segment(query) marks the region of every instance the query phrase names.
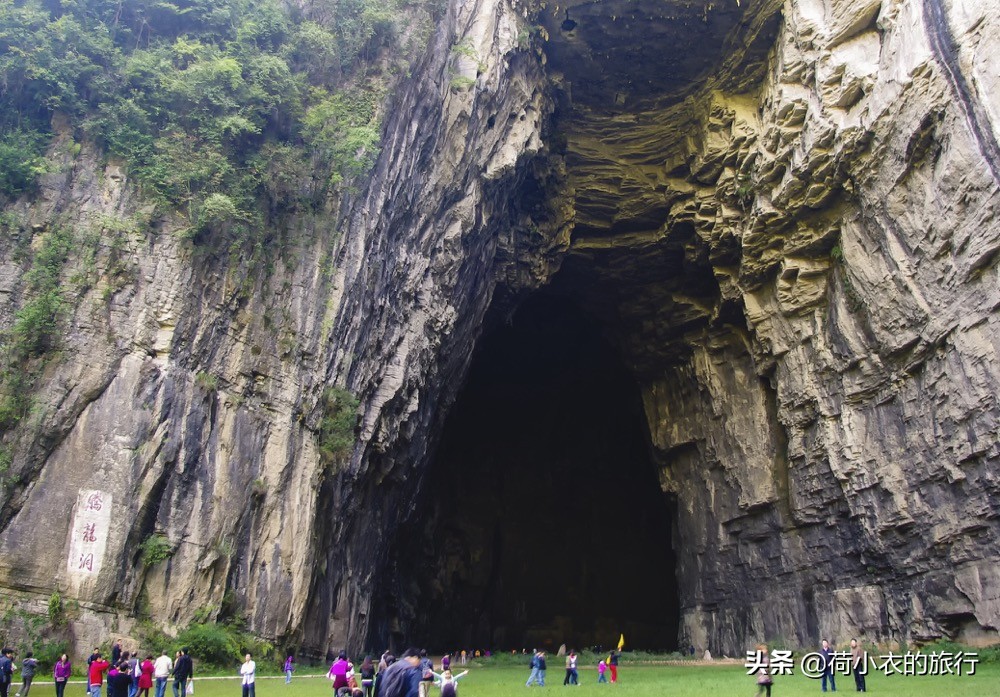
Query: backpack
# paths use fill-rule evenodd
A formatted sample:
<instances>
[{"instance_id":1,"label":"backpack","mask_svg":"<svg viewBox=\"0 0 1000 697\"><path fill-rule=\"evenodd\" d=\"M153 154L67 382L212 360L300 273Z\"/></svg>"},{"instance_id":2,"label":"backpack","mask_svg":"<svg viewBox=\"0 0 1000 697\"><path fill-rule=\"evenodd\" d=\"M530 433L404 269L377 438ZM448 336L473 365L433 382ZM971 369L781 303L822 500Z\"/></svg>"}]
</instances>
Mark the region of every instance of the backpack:
<instances>
[{"instance_id":1,"label":"backpack","mask_svg":"<svg viewBox=\"0 0 1000 697\"><path fill-rule=\"evenodd\" d=\"M6 684L10 682L12 671L12 662L10 658L6 656L0 656L0 684Z\"/></svg>"}]
</instances>

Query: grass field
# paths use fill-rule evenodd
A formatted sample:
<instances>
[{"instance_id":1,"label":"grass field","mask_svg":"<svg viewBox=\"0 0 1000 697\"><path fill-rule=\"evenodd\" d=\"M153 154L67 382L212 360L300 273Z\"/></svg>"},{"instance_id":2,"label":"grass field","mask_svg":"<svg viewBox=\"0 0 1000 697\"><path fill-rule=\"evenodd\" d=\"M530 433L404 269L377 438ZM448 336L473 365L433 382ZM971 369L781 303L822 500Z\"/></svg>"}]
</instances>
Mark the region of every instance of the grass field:
<instances>
[{"instance_id":1,"label":"grass field","mask_svg":"<svg viewBox=\"0 0 1000 697\"><path fill-rule=\"evenodd\" d=\"M596 670L588 667L580 670L581 686L562 686L565 671L561 667L547 671L545 688L523 686L529 671L525 668L504 666L470 667L470 673L459 682L459 697L540 697L539 693L556 697L571 694L575 697L720 697L732 695L749 697L756 692L755 679L746 675L742 665L626 666L620 668L618 685L598 684ZM870 672L868 678L868 693L904 697L1000 697L1000 664L978 665L975 676L908 677ZM330 682L323 677L296 675L291 685L285 685L283 677L258 677L256 697L332 697ZM814 697L821 693L819 682L800 675L776 677L772 697ZM238 677L228 678L196 678L196 697L241 697L241 687ZM55 697L51 681L34 682L30 697ZM853 679L849 676L838 677L838 692L855 693ZM84 697L83 682L67 686L65 697ZM429 697L438 697L438 690L433 688ZM10 691L12 697L19 682L15 682ZM167 697L172 696L168 685Z\"/></svg>"}]
</instances>

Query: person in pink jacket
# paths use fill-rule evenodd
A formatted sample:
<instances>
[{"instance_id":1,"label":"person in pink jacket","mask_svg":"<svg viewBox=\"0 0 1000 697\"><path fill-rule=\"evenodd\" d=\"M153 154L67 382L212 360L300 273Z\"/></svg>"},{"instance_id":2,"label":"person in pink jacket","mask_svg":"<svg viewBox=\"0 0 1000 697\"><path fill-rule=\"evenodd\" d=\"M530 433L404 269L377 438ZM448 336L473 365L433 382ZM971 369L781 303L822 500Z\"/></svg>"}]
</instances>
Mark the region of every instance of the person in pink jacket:
<instances>
[{"instance_id":1,"label":"person in pink jacket","mask_svg":"<svg viewBox=\"0 0 1000 697\"><path fill-rule=\"evenodd\" d=\"M71 663L65 652L55 664L53 673L55 684L56 697L63 697L66 684L71 674Z\"/></svg>"},{"instance_id":2,"label":"person in pink jacket","mask_svg":"<svg viewBox=\"0 0 1000 697\"><path fill-rule=\"evenodd\" d=\"M333 689L336 694L342 688L348 685L347 675L350 665L345 651L341 651L337 660L332 664L327 676L333 680Z\"/></svg>"}]
</instances>

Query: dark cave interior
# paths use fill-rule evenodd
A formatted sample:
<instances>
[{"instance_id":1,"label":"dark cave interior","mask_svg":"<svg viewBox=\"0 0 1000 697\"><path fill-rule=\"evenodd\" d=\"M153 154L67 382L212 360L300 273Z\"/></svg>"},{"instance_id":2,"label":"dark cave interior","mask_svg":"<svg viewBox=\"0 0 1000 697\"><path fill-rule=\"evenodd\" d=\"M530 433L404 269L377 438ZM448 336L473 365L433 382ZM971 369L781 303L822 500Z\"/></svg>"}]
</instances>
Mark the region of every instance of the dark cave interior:
<instances>
[{"instance_id":1,"label":"dark cave interior","mask_svg":"<svg viewBox=\"0 0 1000 697\"><path fill-rule=\"evenodd\" d=\"M602 337L600 324L562 297L543 291L529 298L511 318L490 322L479 344L466 381L445 422L439 446L431 459L415 519L422 524L404 527L397 564L398 594L416 601L400 614L409 618L406 634L431 648L443 650L461 646L507 648L611 645L624 632L632 648L669 649L677 642L678 602L671 537L672 503L662 492L650 456L640 395L635 382L612 346Z\"/></svg>"},{"instance_id":2,"label":"dark cave interior","mask_svg":"<svg viewBox=\"0 0 1000 697\"><path fill-rule=\"evenodd\" d=\"M661 178L647 176L676 154L686 154L670 175L690 176L689 126L701 119L686 99L713 88L744 95L758 88L780 25L780 4L760 1L727 4L573 1L538 15L546 33L545 56L556 106L549 140L566 176L566 190L527 186L512 197L545 220L549 195L571 195L573 216L570 248L546 286L518 302L500 283L455 402L440 417L417 497L385 553L387 567L376 596L372 637L419 643L434 651L464 648L504 649L609 646L624 632L629 649L676 649L679 632L677 501L661 489L639 388L691 359L690 335L712 325L745 324L740 303L723 299L717 270L737 267L741 251L736 238L704 239L690 218L671 220L677 202Z\"/></svg>"}]
</instances>

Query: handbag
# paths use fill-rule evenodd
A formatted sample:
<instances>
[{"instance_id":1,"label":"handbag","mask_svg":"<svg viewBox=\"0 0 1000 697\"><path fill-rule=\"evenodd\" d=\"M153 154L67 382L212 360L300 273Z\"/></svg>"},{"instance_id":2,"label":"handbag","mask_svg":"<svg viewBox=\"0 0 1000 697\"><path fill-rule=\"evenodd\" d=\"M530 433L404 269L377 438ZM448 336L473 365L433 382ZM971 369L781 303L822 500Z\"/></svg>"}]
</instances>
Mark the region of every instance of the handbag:
<instances>
[{"instance_id":1,"label":"handbag","mask_svg":"<svg viewBox=\"0 0 1000 697\"><path fill-rule=\"evenodd\" d=\"M194 695L195 693L193 679L188 681L185 691L187 695Z\"/></svg>"}]
</instances>

